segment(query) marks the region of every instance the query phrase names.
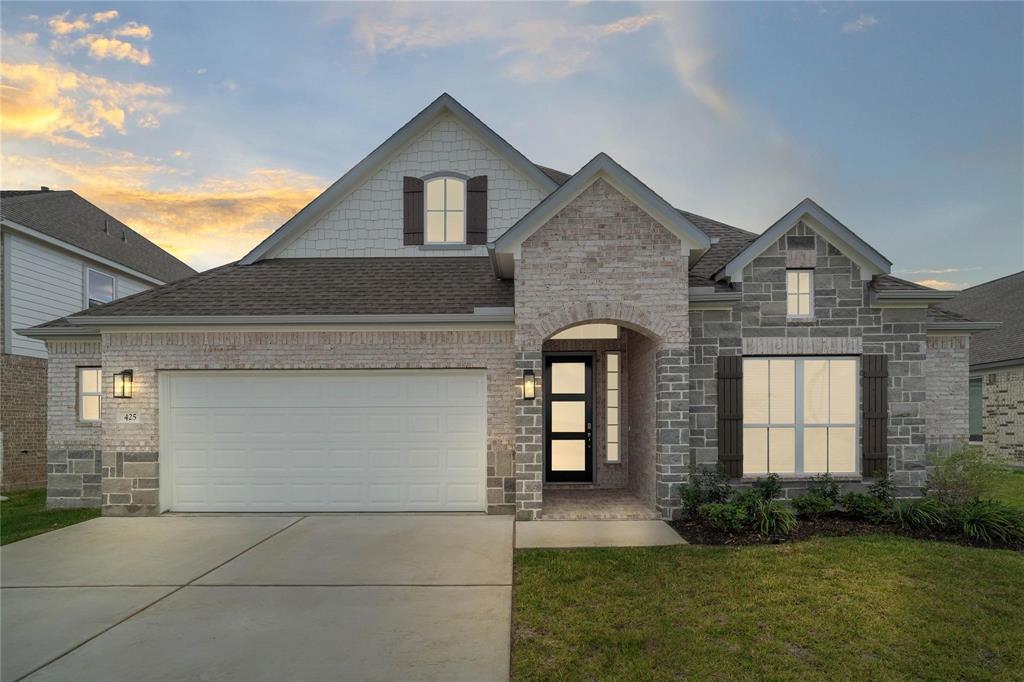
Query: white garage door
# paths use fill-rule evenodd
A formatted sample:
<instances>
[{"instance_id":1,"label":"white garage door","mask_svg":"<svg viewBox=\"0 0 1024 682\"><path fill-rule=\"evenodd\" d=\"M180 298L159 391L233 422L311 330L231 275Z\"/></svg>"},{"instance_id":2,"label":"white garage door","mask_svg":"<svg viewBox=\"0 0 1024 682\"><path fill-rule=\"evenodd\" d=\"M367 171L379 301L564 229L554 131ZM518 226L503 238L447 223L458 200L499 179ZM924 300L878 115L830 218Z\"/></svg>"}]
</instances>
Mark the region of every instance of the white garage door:
<instances>
[{"instance_id":1,"label":"white garage door","mask_svg":"<svg viewBox=\"0 0 1024 682\"><path fill-rule=\"evenodd\" d=\"M485 510L486 452L485 376L481 370L373 370L345 371L161 372L161 506L177 511L475 511Z\"/></svg>"}]
</instances>

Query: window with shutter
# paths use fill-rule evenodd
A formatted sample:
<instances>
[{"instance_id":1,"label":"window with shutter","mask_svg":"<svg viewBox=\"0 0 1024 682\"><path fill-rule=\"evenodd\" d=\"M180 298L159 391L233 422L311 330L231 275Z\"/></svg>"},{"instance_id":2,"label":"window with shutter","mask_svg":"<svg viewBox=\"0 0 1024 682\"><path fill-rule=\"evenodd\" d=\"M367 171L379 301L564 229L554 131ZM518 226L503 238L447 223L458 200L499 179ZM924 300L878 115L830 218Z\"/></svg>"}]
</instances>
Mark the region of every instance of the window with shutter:
<instances>
[{"instance_id":1,"label":"window with shutter","mask_svg":"<svg viewBox=\"0 0 1024 682\"><path fill-rule=\"evenodd\" d=\"M487 197L488 183L488 176L477 176L467 180L466 225L466 244L481 245L487 243L488 201Z\"/></svg>"},{"instance_id":2,"label":"window with shutter","mask_svg":"<svg viewBox=\"0 0 1024 682\"><path fill-rule=\"evenodd\" d=\"M886 355L863 355L861 367L862 391L862 421L863 425L862 450L863 455L862 470L863 475L873 477L886 476L888 469L887 436L888 432L888 376Z\"/></svg>"},{"instance_id":3,"label":"window with shutter","mask_svg":"<svg viewBox=\"0 0 1024 682\"><path fill-rule=\"evenodd\" d=\"M719 462L728 476L739 479L743 474L743 360L741 356L720 356L717 361L717 373L718 413L717 417Z\"/></svg>"}]
</instances>

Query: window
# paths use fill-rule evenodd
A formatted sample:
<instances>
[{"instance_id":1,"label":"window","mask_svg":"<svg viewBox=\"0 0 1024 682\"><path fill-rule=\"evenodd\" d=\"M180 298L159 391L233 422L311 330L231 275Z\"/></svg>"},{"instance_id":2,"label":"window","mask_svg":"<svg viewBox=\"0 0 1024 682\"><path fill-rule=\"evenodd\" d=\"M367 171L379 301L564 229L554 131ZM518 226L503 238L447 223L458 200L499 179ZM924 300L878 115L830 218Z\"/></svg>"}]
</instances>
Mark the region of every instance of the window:
<instances>
[{"instance_id":1,"label":"window","mask_svg":"<svg viewBox=\"0 0 1024 682\"><path fill-rule=\"evenodd\" d=\"M616 324L600 323L590 323L575 326L564 330L555 334L550 338L553 340L580 339L611 339L613 340L618 338L618 328Z\"/></svg>"},{"instance_id":2,"label":"window","mask_svg":"<svg viewBox=\"0 0 1024 682\"><path fill-rule=\"evenodd\" d=\"M787 316L791 318L810 318L813 314L813 300L812 296L813 286L813 270L787 270Z\"/></svg>"},{"instance_id":3,"label":"window","mask_svg":"<svg viewBox=\"0 0 1024 682\"><path fill-rule=\"evenodd\" d=\"M620 433L619 429L620 419L620 352L607 352L606 357L607 371L607 438L606 461L611 462L620 462Z\"/></svg>"},{"instance_id":4,"label":"window","mask_svg":"<svg viewBox=\"0 0 1024 682\"><path fill-rule=\"evenodd\" d=\"M100 404L102 380L102 373L100 368L79 368L78 386L79 390L79 417L80 421L96 422L100 421Z\"/></svg>"},{"instance_id":5,"label":"window","mask_svg":"<svg viewBox=\"0 0 1024 682\"><path fill-rule=\"evenodd\" d=\"M454 177L438 177L426 181L426 235L425 242L429 244L465 243L465 218L466 182L462 179Z\"/></svg>"},{"instance_id":6,"label":"window","mask_svg":"<svg viewBox=\"0 0 1024 682\"><path fill-rule=\"evenodd\" d=\"M115 280L113 276L91 269L87 269L87 280L86 284L87 296L87 306L90 307L112 301L115 295Z\"/></svg>"},{"instance_id":7,"label":"window","mask_svg":"<svg viewBox=\"0 0 1024 682\"><path fill-rule=\"evenodd\" d=\"M853 473L857 472L857 360L852 358L750 358L743 361L743 472L746 477L774 473L780 474Z\"/></svg>"},{"instance_id":8,"label":"window","mask_svg":"<svg viewBox=\"0 0 1024 682\"><path fill-rule=\"evenodd\" d=\"M982 417L983 393L983 383L981 377L969 379L969 440L975 442L980 442L983 440Z\"/></svg>"}]
</instances>

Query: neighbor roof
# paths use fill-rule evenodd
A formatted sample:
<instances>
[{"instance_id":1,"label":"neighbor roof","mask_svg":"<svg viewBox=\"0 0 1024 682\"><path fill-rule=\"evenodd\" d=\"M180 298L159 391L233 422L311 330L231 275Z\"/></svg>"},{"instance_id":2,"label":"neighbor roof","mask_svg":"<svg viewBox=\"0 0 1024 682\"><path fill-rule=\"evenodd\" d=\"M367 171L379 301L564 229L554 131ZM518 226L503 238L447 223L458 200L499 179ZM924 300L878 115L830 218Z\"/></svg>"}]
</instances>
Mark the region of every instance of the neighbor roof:
<instances>
[{"instance_id":1,"label":"neighbor roof","mask_svg":"<svg viewBox=\"0 0 1024 682\"><path fill-rule=\"evenodd\" d=\"M966 289L952 300L940 305L942 310L979 320L996 321L1002 323L998 328L973 335L970 344L970 361L972 366L996 363L1006 363L1019 360L1024 362L1024 271Z\"/></svg>"},{"instance_id":2,"label":"neighbor roof","mask_svg":"<svg viewBox=\"0 0 1024 682\"><path fill-rule=\"evenodd\" d=\"M360 257L356 258L305 258L267 259L248 266L235 263L216 268L169 285L162 286L69 316L70 322L79 323L121 317L199 317L296 316L473 314L477 308L513 308L513 282L497 280L487 257ZM33 328L38 330L66 326L66 322L56 321Z\"/></svg>"},{"instance_id":3,"label":"neighbor roof","mask_svg":"<svg viewBox=\"0 0 1024 682\"><path fill-rule=\"evenodd\" d=\"M0 193L0 216L3 220L53 238L162 282L172 282L196 273L196 271L112 216L72 191L29 190L5 190Z\"/></svg>"}]
</instances>

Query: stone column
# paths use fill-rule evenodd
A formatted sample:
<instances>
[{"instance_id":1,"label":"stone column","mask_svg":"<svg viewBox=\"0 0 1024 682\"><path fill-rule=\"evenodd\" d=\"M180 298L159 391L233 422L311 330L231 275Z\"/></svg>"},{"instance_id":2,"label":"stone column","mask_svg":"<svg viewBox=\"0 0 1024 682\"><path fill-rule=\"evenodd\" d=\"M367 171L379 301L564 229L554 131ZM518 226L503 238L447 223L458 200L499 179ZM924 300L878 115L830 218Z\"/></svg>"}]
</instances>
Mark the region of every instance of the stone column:
<instances>
[{"instance_id":1,"label":"stone column","mask_svg":"<svg viewBox=\"0 0 1024 682\"><path fill-rule=\"evenodd\" d=\"M520 394L515 401L515 460L516 492L516 519L522 521L535 520L542 507L544 461L543 389L542 385L543 373L542 354L539 349L526 349L521 346L516 355L517 383L521 382L523 370L532 369L536 378L536 398L531 401L524 400Z\"/></svg>"},{"instance_id":2,"label":"stone column","mask_svg":"<svg viewBox=\"0 0 1024 682\"><path fill-rule=\"evenodd\" d=\"M656 465L655 470L656 492L656 509L664 519L677 518L680 510L679 485L684 481L689 455L689 416L688 412L689 394L688 375L689 361L687 348L662 348L657 349L655 362L656 410Z\"/></svg>"}]
</instances>

